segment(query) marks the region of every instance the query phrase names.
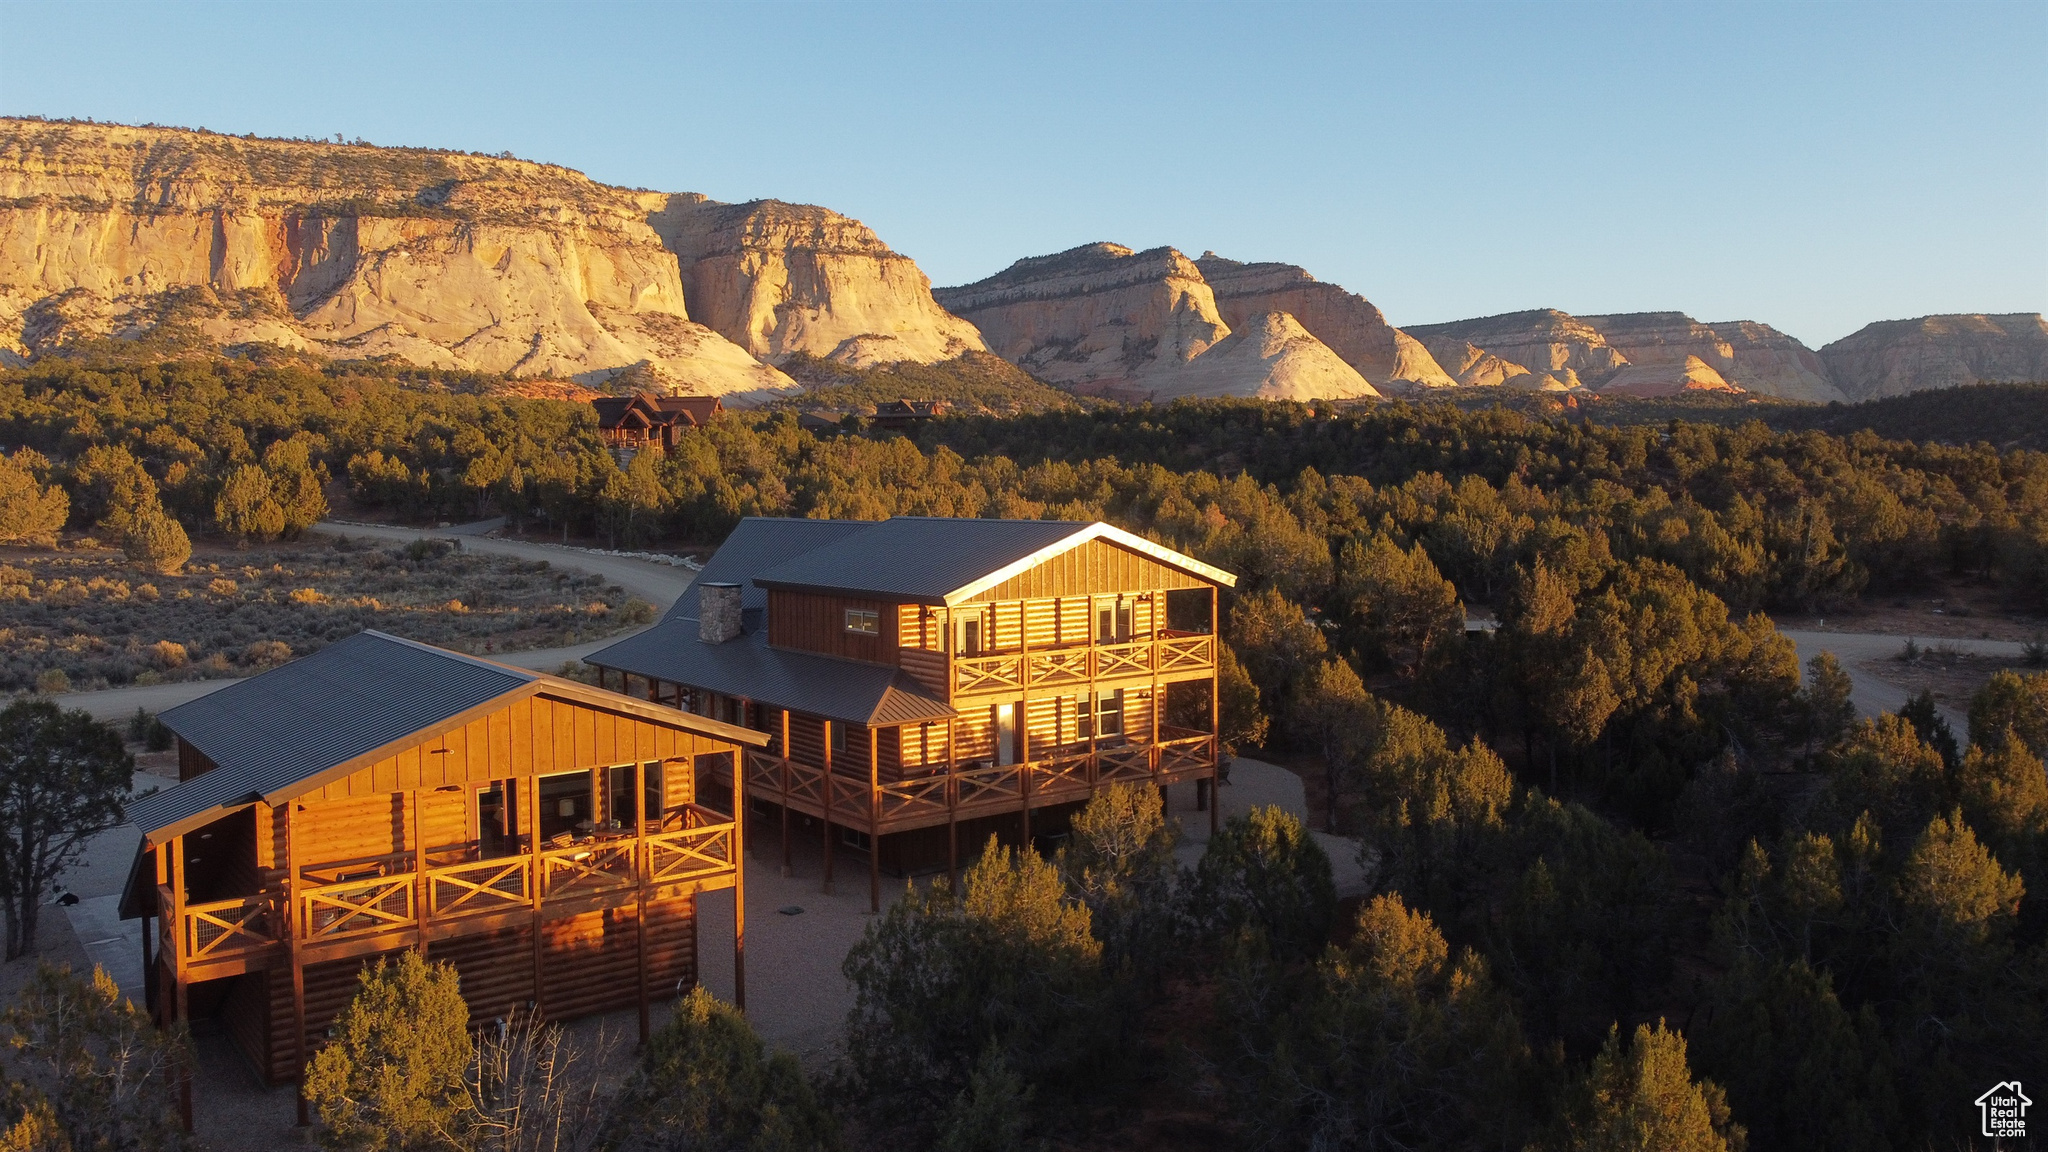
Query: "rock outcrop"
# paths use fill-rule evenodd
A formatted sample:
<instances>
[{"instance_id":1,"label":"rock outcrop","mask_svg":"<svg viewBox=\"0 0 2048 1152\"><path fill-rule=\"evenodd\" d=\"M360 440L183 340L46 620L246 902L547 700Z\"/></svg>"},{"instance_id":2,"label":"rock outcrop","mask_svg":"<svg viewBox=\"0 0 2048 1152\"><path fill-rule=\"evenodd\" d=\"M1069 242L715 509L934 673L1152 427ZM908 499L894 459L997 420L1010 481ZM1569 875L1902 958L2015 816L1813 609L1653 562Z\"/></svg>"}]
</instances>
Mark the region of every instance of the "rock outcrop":
<instances>
[{"instance_id":1,"label":"rock outcrop","mask_svg":"<svg viewBox=\"0 0 2048 1152\"><path fill-rule=\"evenodd\" d=\"M1113 243L1095 243L1048 256L1019 260L1001 273L971 285L936 290L935 297L945 307L979 327L991 350L1043 379L1084 392L1131 400L1232 397L1299 400L1372 398L1381 395L1360 371L1286 311L1269 308L1241 316L1241 332L1225 321L1216 295L1198 264L1170 247L1139 252ZM1352 296L1384 328L1376 309Z\"/></svg>"},{"instance_id":2,"label":"rock outcrop","mask_svg":"<svg viewBox=\"0 0 2048 1152\"><path fill-rule=\"evenodd\" d=\"M1441 366L1461 386L1482 387L1506 386L1536 390L1567 390L1569 386L1552 375L1531 373L1527 367L1501 358L1462 339L1438 336L1425 338L1421 341Z\"/></svg>"},{"instance_id":3,"label":"rock outcrop","mask_svg":"<svg viewBox=\"0 0 2048 1152\"><path fill-rule=\"evenodd\" d=\"M1148 393L1158 386L1150 379L1184 365L1229 334L1211 290L1194 262L1170 247L1139 252L1113 243L1094 243L1047 256L1021 259L1000 273L970 285L935 290L937 303L978 327L990 350L1048 381L1088 391Z\"/></svg>"},{"instance_id":4,"label":"rock outcrop","mask_svg":"<svg viewBox=\"0 0 2048 1152\"><path fill-rule=\"evenodd\" d=\"M1368 399L1382 395L1365 377L1288 313L1275 311L1247 318L1243 325L1186 364L1150 375L1155 386L1149 397L1157 403L1180 398L1245 397L1274 400Z\"/></svg>"},{"instance_id":5,"label":"rock outcrop","mask_svg":"<svg viewBox=\"0 0 2048 1152\"><path fill-rule=\"evenodd\" d=\"M2048 378L2048 323L2041 314L1958 314L1874 323L1821 349L1819 354L1843 392L1853 401L1979 382L2040 381Z\"/></svg>"},{"instance_id":6,"label":"rock outcrop","mask_svg":"<svg viewBox=\"0 0 2048 1152\"><path fill-rule=\"evenodd\" d=\"M267 342L338 357L393 354L418 364L600 382L635 365L674 390L718 394L739 405L794 390L793 380L755 356L803 350L866 359L935 359L979 345L973 331L932 304L923 276L856 222L819 209L763 204L728 207L694 197L613 188L561 167L465 153L232 137L204 132L0 119L0 357L22 363L84 337L140 337L173 318L212 345ZM719 324L750 337L744 345L692 317L682 264L686 261Z\"/></svg>"},{"instance_id":7,"label":"rock outcrop","mask_svg":"<svg viewBox=\"0 0 2048 1152\"><path fill-rule=\"evenodd\" d=\"M1597 329L1576 317L1553 309L1543 309L1408 328L1409 334L1429 344L1438 340L1461 340L1514 364L1522 365L1540 380L1545 376L1566 387L1593 386L1626 365L1627 359L1608 344Z\"/></svg>"},{"instance_id":8,"label":"rock outcrop","mask_svg":"<svg viewBox=\"0 0 2048 1152\"><path fill-rule=\"evenodd\" d=\"M1662 357L1650 363L1628 365L1610 375L1599 388L1602 393L1644 397L1669 396L1688 391L1742 391L1730 383L1713 367L1697 356L1688 354L1678 361Z\"/></svg>"},{"instance_id":9,"label":"rock outcrop","mask_svg":"<svg viewBox=\"0 0 2048 1152\"><path fill-rule=\"evenodd\" d=\"M691 315L753 355L774 361L797 351L862 367L904 360L930 363L986 348L975 326L946 312L933 300L929 280L910 258L894 252L862 223L824 208L769 200L726 205L693 195L677 195L648 220L678 258Z\"/></svg>"},{"instance_id":10,"label":"rock outcrop","mask_svg":"<svg viewBox=\"0 0 2048 1152\"><path fill-rule=\"evenodd\" d=\"M1448 387L1458 383L1418 340L1387 323L1381 311L1368 300L1337 285L1318 281L1302 267L1281 263L1242 263L1207 252L1194 263L1211 289L1224 322L1234 330L1269 312L1285 312L1373 385L1400 384L1415 388Z\"/></svg>"},{"instance_id":11,"label":"rock outcrop","mask_svg":"<svg viewBox=\"0 0 2048 1152\"><path fill-rule=\"evenodd\" d=\"M1690 387L1734 386L1747 391L1789 399L1824 403L1844 399L1818 355L1795 339L1764 324L1749 322L1703 323L1676 312L1578 316L1635 368L1659 367L1672 380L1692 380ZM1687 359L1698 359L1720 383L1708 383L1706 375L1684 371ZM1617 381L1610 379L1602 390L1611 390ZM1648 378L1637 376L1631 382L1642 385Z\"/></svg>"}]
</instances>

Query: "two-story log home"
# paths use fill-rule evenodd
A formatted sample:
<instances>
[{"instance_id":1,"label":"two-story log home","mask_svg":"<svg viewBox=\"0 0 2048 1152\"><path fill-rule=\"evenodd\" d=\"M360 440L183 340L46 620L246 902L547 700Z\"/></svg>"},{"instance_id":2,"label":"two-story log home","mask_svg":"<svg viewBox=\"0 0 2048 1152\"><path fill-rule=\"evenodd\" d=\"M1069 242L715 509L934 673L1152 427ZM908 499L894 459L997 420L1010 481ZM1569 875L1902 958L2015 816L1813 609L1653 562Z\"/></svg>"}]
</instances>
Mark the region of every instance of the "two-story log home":
<instances>
[{"instance_id":1,"label":"two-story log home","mask_svg":"<svg viewBox=\"0 0 2048 1152\"><path fill-rule=\"evenodd\" d=\"M744 932L740 828L732 816L696 804L695 774L767 743L761 734L580 684L369 631L161 714L177 738L181 782L129 806L143 840L122 902L123 917L145 919L142 942L150 1005L159 1020L214 1019L269 1083L296 1080L316 1038L352 997L363 964L407 948L453 964L475 1021L531 1010L558 1018L639 1005L644 1037L650 998L667 998L696 980L696 894L734 887L738 930Z\"/></svg>"},{"instance_id":2,"label":"two-story log home","mask_svg":"<svg viewBox=\"0 0 2048 1152\"><path fill-rule=\"evenodd\" d=\"M621 690L766 733L771 744L742 757L745 793L758 806L779 811L786 868L794 818L821 825L827 885L837 845L866 852L876 907L882 865L906 871L941 857L957 869L960 838L1003 828L1031 838L1035 809L1042 830L1111 781L1195 782L1200 805L1208 807L1216 768L1217 596L1235 576L1105 523L896 518L881 522L748 519L740 525L661 624L587 657Z\"/></svg>"}]
</instances>

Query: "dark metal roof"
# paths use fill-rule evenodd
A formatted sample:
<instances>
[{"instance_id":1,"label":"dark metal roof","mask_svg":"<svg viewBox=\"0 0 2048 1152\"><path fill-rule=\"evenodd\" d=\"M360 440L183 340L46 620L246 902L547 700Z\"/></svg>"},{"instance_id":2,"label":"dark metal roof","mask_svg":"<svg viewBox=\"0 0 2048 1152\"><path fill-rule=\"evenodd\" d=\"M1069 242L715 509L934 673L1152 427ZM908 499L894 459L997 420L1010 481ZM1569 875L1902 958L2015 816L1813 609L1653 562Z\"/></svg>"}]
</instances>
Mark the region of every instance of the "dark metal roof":
<instances>
[{"instance_id":1,"label":"dark metal roof","mask_svg":"<svg viewBox=\"0 0 2048 1152\"><path fill-rule=\"evenodd\" d=\"M1007 566L1092 528L1091 524L1063 521L899 517L866 526L864 530L750 575L764 587L793 587L940 603L949 594Z\"/></svg>"},{"instance_id":2,"label":"dark metal roof","mask_svg":"<svg viewBox=\"0 0 2048 1152\"><path fill-rule=\"evenodd\" d=\"M896 668L768 647L764 630L718 645L700 641L695 620L668 619L585 658L591 664L743 698L805 714L871 726L887 726L943 720L956 714L942 697Z\"/></svg>"},{"instance_id":3,"label":"dark metal roof","mask_svg":"<svg viewBox=\"0 0 2048 1152\"><path fill-rule=\"evenodd\" d=\"M742 585L742 611L766 609L767 590L753 586L752 579L758 573L874 526L874 522L861 521L750 517L743 519L665 616L670 619L697 619L699 584L725 582Z\"/></svg>"},{"instance_id":4,"label":"dark metal roof","mask_svg":"<svg viewBox=\"0 0 2048 1152\"><path fill-rule=\"evenodd\" d=\"M540 680L540 675L367 630L270 671L227 686L160 714L164 724L217 765L203 775L132 804L128 818L146 835L216 807L250 802Z\"/></svg>"}]
</instances>

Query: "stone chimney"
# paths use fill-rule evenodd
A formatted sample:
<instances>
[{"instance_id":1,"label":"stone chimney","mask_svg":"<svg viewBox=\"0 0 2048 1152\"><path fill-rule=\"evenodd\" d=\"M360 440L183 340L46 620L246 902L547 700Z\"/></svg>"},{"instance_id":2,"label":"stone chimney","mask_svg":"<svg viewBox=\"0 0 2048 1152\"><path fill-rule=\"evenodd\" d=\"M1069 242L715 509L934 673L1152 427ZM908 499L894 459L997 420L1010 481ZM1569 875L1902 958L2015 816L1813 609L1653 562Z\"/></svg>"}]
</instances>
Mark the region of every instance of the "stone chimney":
<instances>
[{"instance_id":1,"label":"stone chimney","mask_svg":"<svg viewBox=\"0 0 2048 1152\"><path fill-rule=\"evenodd\" d=\"M740 636L742 628L741 586L737 583L721 582L703 583L699 582L699 602L700 641L707 643L724 643Z\"/></svg>"}]
</instances>

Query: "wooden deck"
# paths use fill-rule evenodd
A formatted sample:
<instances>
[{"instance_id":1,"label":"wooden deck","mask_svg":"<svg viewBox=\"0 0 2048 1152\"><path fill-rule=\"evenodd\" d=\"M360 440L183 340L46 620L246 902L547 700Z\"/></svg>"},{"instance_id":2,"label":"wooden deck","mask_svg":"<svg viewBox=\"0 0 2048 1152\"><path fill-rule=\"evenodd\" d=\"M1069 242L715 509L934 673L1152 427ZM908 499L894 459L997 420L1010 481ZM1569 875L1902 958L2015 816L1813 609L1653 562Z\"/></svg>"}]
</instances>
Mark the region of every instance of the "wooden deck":
<instances>
[{"instance_id":1,"label":"wooden deck","mask_svg":"<svg viewBox=\"0 0 2048 1152\"><path fill-rule=\"evenodd\" d=\"M662 831L589 839L540 851L477 860L480 844L429 848L422 863L410 852L300 866L294 909L281 891L203 903L179 902L168 884L159 885L159 908L182 908L180 917L159 917L161 955L181 958L186 981L206 980L290 964L287 924L295 926L300 960L309 964L360 956L512 926L579 915L639 900L669 900L735 886L739 876L738 828L732 818L692 804L674 814L681 826Z\"/></svg>"},{"instance_id":2,"label":"wooden deck","mask_svg":"<svg viewBox=\"0 0 2048 1152\"><path fill-rule=\"evenodd\" d=\"M1088 684L1109 687L1125 682L1156 679L1162 683L1213 676L1215 661L1214 638L1206 633L1162 633L1157 639L1115 644L1086 644L951 659L954 698L988 694L999 695Z\"/></svg>"},{"instance_id":3,"label":"wooden deck","mask_svg":"<svg viewBox=\"0 0 2048 1152\"><path fill-rule=\"evenodd\" d=\"M872 786L866 774L854 775L751 749L745 755L747 795L843 827L881 835L1086 800L1103 786L1119 782L1161 785L1213 777L1216 763L1215 737L1207 733L1184 733L1166 727L1163 741L1078 751L1011 765L989 765L938 771Z\"/></svg>"}]
</instances>

